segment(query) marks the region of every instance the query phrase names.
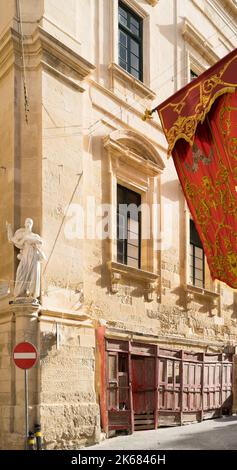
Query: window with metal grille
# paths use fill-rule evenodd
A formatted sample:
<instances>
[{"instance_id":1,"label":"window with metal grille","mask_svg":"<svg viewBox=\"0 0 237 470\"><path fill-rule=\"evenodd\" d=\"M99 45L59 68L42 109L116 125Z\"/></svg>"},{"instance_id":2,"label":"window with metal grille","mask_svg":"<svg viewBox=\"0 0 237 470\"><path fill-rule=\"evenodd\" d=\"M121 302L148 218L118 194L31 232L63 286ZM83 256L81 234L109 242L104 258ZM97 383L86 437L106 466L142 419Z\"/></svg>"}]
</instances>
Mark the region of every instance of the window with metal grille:
<instances>
[{"instance_id":1,"label":"window with metal grille","mask_svg":"<svg viewBox=\"0 0 237 470\"><path fill-rule=\"evenodd\" d=\"M141 195L120 185L118 185L117 188L117 261L123 264L137 268L140 268L141 261L141 211L140 213Z\"/></svg>"},{"instance_id":2,"label":"window with metal grille","mask_svg":"<svg viewBox=\"0 0 237 470\"><path fill-rule=\"evenodd\" d=\"M143 77L142 56L142 19L134 13L125 5L119 1L119 65L124 69L131 74L136 78L142 81Z\"/></svg>"},{"instance_id":3,"label":"window with metal grille","mask_svg":"<svg viewBox=\"0 0 237 470\"><path fill-rule=\"evenodd\" d=\"M192 284L198 287L205 288L205 257L204 252L200 238L198 233L196 229L194 221L190 218L190 275Z\"/></svg>"}]
</instances>

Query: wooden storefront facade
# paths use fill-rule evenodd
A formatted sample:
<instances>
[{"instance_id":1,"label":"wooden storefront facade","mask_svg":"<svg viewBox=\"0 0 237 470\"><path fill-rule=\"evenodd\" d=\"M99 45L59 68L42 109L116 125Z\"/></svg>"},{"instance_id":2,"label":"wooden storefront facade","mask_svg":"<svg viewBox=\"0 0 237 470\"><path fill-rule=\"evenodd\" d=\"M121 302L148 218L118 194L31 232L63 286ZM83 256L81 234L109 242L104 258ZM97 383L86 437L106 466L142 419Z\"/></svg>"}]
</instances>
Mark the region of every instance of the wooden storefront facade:
<instances>
[{"instance_id":1,"label":"wooden storefront facade","mask_svg":"<svg viewBox=\"0 0 237 470\"><path fill-rule=\"evenodd\" d=\"M175 426L232 413L232 355L221 353L204 353L170 349L156 345L113 339L104 339L103 344L104 350L104 367L102 374L104 384L101 395L101 404L102 426L106 432L126 430L128 432L147 429L155 429L160 426Z\"/></svg>"}]
</instances>

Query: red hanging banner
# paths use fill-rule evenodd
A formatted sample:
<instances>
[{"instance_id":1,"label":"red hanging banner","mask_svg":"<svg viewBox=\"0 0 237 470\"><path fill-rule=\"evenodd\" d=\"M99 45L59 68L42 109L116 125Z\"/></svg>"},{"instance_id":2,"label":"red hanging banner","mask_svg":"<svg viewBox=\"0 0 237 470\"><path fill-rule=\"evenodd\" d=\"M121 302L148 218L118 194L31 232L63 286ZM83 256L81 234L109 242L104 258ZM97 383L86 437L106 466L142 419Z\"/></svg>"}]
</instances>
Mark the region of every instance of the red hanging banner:
<instances>
[{"instance_id":1,"label":"red hanging banner","mask_svg":"<svg viewBox=\"0 0 237 470\"><path fill-rule=\"evenodd\" d=\"M168 152L172 154L175 166L190 210L203 245L212 278L221 280L233 288L237 288L237 51L235 50L199 77L163 103L157 108L169 146Z\"/></svg>"}]
</instances>

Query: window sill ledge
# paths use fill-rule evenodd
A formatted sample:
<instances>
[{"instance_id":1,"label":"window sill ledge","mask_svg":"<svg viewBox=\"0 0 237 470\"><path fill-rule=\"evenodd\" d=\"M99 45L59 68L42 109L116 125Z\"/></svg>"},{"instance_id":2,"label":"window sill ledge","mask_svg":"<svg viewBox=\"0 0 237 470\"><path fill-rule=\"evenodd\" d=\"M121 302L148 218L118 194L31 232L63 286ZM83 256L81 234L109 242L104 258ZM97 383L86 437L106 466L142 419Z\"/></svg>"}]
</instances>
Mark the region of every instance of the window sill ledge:
<instances>
[{"instance_id":1,"label":"window sill ledge","mask_svg":"<svg viewBox=\"0 0 237 470\"><path fill-rule=\"evenodd\" d=\"M115 63L111 63L108 67L112 75L112 78L116 77L120 79L129 83L133 89L137 91L142 95L148 99L154 100L156 97L156 93L149 88L149 87L139 80L132 76L129 72L125 71L122 67Z\"/></svg>"},{"instance_id":2,"label":"window sill ledge","mask_svg":"<svg viewBox=\"0 0 237 470\"><path fill-rule=\"evenodd\" d=\"M108 263L108 266L112 273L113 272L117 272L121 274L122 275L131 276L134 278L143 282L154 282L158 279L158 275L149 271L147 271L129 266L124 264L113 261L112 261Z\"/></svg>"},{"instance_id":3,"label":"window sill ledge","mask_svg":"<svg viewBox=\"0 0 237 470\"><path fill-rule=\"evenodd\" d=\"M113 261L106 263L111 274L111 293L117 293L119 289L119 284L123 283L123 279L131 279L140 283L143 285L144 296L146 301L153 301L155 292L157 289L157 281L159 276L157 274L147 271L139 269Z\"/></svg>"},{"instance_id":4,"label":"window sill ledge","mask_svg":"<svg viewBox=\"0 0 237 470\"><path fill-rule=\"evenodd\" d=\"M216 292L208 290L208 289L198 287L191 284L187 284L185 288L188 298L189 301L193 300L194 296L202 296L202 297L213 301L214 302L218 302L216 301L220 298L220 294Z\"/></svg>"}]
</instances>

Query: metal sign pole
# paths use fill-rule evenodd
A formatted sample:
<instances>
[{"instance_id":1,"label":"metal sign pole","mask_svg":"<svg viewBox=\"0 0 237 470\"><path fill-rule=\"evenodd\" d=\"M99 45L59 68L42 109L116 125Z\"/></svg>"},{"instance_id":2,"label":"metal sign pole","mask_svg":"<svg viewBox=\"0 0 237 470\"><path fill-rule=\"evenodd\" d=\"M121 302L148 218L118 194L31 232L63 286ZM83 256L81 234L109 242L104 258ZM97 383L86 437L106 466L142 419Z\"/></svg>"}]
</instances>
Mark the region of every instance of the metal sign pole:
<instances>
[{"instance_id":1,"label":"metal sign pole","mask_svg":"<svg viewBox=\"0 0 237 470\"><path fill-rule=\"evenodd\" d=\"M30 445L31 445L30 440L28 443L29 433L29 412L28 399L29 401L28 392L28 369L34 366L37 361L38 354L37 350L33 344L25 341L20 343L19 343L14 347L13 354L13 359L16 366L24 370L25 400L25 447L24 445L25 450L28 450Z\"/></svg>"},{"instance_id":2,"label":"metal sign pole","mask_svg":"<svg viewBox=\"0 0 237 470\"><path fill-rule=\"evenodd\" d=\"M25 450L27 450L28 444L27 445L28 440L29 428L29 422L28 405L28 371L26 368L24 372L25 382Z\"/></svg>"}]
</instances>

